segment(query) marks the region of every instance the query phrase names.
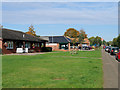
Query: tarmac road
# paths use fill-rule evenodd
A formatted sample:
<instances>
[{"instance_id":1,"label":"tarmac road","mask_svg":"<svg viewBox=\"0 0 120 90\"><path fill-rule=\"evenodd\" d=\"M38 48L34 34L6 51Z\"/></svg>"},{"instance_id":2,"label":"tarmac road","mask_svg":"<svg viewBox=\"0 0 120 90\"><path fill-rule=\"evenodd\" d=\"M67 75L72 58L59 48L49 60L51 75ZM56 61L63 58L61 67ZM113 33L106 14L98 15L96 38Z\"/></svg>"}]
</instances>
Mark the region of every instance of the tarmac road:
<instances>
[{"instance_id":1,"label":"tarmac road","mask_svg":"<svg viewBox=\"0 0 120 90\"><path fill-rule=\"evenodd\" d=\"M108 53L103 50L102 51L102 57L103 63L103 67L104 77L103 75L104 83L103 88L118 88L118 62L115 58L115 56L112 56Z\"/></svg>"}]
</instances>

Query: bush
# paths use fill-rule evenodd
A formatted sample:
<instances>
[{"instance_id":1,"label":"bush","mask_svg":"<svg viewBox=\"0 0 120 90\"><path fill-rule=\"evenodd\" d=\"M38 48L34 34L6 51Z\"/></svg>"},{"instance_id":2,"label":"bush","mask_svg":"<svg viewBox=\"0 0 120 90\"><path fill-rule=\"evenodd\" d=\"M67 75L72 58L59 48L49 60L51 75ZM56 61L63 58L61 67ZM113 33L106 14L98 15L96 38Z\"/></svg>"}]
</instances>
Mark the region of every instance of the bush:
<instances>
[{"instance_id":1,"label":"bush","mask_svg":"<svg viewBox=\"0 0 120 90\"><path fill-rule=\"evenodd\" d=\"M51 52L52 51L52 47L42 47L41 51L44 52Z\"/></svg>"}]
</instances>

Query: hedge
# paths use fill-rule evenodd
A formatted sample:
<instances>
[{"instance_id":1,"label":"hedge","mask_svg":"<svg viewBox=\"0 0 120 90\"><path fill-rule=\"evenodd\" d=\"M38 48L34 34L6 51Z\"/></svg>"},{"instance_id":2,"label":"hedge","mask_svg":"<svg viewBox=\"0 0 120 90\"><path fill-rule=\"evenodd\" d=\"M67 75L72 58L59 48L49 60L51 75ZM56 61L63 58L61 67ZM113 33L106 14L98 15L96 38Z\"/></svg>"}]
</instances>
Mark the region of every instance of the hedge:
<instances>
[{"instance_id":1,"label":"hedge","mask_svg":"<svg viewBox=\"0 0 120 90\"><path fill-rule=\"evenodd\" d=\"M41 51L44 52L52 52L52 47L42 47Z\"/></svg>"}]
</instances>

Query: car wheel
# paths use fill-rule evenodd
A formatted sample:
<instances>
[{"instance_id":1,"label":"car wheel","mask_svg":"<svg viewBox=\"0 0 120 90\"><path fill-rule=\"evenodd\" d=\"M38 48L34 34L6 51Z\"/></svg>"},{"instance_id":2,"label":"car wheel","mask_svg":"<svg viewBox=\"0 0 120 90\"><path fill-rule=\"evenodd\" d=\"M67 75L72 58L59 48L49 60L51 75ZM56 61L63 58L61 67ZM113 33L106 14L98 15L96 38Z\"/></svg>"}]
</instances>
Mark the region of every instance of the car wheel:
<instances>
[{"instance_id":1,"label":"car wheel","mask_svg":"<svg viewBox=\"0 0 120 90\"><path fill-rule=\"evenodd\" d=\"M118 60L118 56L116 56L116 60Z\"/></svg>"},{"instance_id":2,"label":"car wheel","mask_svg":"<svg viewBox=\"0 0 120 90\"><path fill-rule=\"evenodd\" d=\"M116 59L118 60L119 63L120 61L120 59Z\"/></svg>"}]
</instances>

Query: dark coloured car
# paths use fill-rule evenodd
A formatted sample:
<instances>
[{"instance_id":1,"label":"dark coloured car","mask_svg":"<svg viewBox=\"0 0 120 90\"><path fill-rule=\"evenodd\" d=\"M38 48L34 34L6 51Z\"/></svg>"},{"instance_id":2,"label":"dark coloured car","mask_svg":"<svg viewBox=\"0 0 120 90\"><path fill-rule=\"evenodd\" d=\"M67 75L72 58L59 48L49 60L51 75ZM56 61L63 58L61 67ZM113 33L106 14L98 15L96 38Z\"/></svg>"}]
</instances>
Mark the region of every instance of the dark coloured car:
<instances>
[{"instance_id":1,"label":"dark coloured car","mask_svg":"<svg viewBox=\"0 0 120 90\"><path fill-rule=\"evenodd\" d=\"M119 48L117 47L112 47L110 53L111 55L115 55L119 52Z\"/></svg>"},{"instance_id":2,"label":"dark coloured car","mask_svg":"<svg viewBox=\"0 0 120 90\"><path fill-rule=\"evenodd\" d=\"M113 47L109 46L108 51L109 54L111 52L111 48Z\"/></svg>"},{"instance_id":3,"label":"dark coloured car","mask_svg":"<svg viewBox=\"0 0 120 90\"><path fill-rule=\"evenodd\" d=\"M85 50L90 50L90 47L88 46L83 46L82 49Z\"/></svg>"},{"instance_id":4,"label":"dark coloured car","mask_svg":"<svg viewBox=\"0 0 120 90\"><path fill-rule=\"evenodd\" d=\"M87 46L86 45L85 50L90 50L90 48L91 47Z\"/></svg>"},{"instance_id":5,"label":"dark coloured car","mask_svg":"<svg viewBox=\"0 0 120 90\"><path fill-rule=\"evenodd\" d=\"M109 46L106 46L105 51L108 52Z\"/></svg>"}]
</instances>

